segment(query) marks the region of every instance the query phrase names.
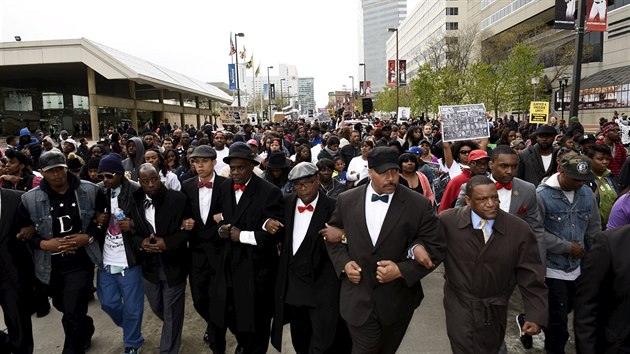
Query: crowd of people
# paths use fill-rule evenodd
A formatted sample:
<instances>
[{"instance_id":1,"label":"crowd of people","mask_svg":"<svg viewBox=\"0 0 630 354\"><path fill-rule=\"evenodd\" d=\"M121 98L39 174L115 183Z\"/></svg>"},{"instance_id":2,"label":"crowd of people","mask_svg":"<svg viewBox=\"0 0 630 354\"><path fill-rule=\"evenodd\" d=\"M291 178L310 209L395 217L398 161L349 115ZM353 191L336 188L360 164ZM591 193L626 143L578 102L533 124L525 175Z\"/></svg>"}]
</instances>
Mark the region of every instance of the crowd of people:
<instances>
[{"instance_id":1,"label":"crowd of people","mask_svg":"<svg viewBox=\"0 0 630 354\"><path fill-rule=\"evenodd\" d=\"M207 325L198 335L214 353L225 353L228 329L239 343L235 353L266 353L269 343L280 351L283 327L289 323L292 344L297 353L395 353L423 296L421 279L443 263L445 270L444 301L447 333L453 353L504 353L509 300L517 284L524 301L516 319L524 348L532 348L532 336L544 331L546 353L563 353L569 337L574 337L578 353L630 352L629 282L630 263L623 255L630 245L625 236L630 230L630 159L622 140L630 123L624 114L601 119L598 131L589 134L575 116L567 124L552 117L548 125L534 125L508 117L489 119L490 137L444 143L439 119L410 118L400 123L368 117L349 122L341 117L330 122L300 120L220 128L215 125L175 127L162 123L155 129L148 124L138 135L133 128L110 130L98 142L72 138L64 129L58 137L25 128L7 139L0 161L0 298L8 333L0 332L0 352L33 353L31 315L46 316L51 304L63 314L64 354L86 352L97 329L88 313L88 302L96 296L102 308L123 331L124 353L140 353L144 340L142 332L144 300L163 322L159 353L178 353L182 337L186 288L189 284L194 307ZM574 310L574 333L569 333L568 314Z\"/></svg>"}]
</instances>

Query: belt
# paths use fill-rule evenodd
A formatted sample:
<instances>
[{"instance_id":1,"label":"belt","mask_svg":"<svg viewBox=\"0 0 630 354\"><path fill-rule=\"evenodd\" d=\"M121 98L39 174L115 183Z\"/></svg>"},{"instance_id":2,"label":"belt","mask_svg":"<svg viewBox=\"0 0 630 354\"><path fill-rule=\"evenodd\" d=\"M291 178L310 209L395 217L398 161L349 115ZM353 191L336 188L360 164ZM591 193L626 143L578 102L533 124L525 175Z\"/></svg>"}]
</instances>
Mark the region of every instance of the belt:
<instances>
[{"instance_id":1,"label":"belt","mask_svg":"<svg viewBox=\"0 0 630 354\"><path fill-rule=\"evenodd\" d=\"M124 267L111 265L106 265L103 269L104 269L104 271L111 275L117 274L121 274L122 276L126 275L124 274L128 267Z\"/></svg>"}]
</instances>

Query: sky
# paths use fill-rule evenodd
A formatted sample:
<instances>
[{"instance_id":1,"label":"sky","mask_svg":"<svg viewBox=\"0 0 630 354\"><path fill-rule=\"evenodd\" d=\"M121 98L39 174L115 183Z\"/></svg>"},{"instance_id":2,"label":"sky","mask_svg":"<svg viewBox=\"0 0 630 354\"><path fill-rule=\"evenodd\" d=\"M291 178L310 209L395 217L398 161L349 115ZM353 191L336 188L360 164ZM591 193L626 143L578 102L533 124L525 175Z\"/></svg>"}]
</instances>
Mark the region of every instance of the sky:
<instances>
[{"instance_id":1,"label":"sky","mask_svg":"<svg viewBox=\"0 0 630 354\"><path fill-rule=\"evenodd\" d=\"M256 67L260 62L261 74L266 74L266 66L275 66L270 71L271 76L278 75L278 64L296 65L299 77L315 77L315 96L317 107L324 107L328 99L327 92L352 86L350 75L358 77L362 58L358 58L358 13L361 0L239 0L235 1L211 0L183 0L175 1L153 0L55 0L0 0L0 38L2 42L14 41L14 36L19 35L24 41L79 38L83 37L206 82L228 82L230 33L242 32L245 36L238 39L239 52L245 46L248 61L252 53ZM416 2L420 0L408 0L408 12Z\"/></svg>"}]
</instances>

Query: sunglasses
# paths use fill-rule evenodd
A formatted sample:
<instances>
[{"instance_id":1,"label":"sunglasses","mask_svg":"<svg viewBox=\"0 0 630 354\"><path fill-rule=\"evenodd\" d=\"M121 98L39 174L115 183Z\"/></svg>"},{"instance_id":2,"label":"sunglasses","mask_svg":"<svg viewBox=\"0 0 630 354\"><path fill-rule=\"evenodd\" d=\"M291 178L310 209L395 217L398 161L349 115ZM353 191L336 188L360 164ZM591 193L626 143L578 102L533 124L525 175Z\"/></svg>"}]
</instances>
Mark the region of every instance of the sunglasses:
<instances>
[{"instance_id":1,"label":"sunglasses","mask_svg":"<svg viewBox=\"0 0 630 354\"><path fill-rule=\"evenodd\" d=\"M99 180L103 180L108 179L108 180L113 179L116 174L115 173L113 174L105 173L103 174L98 174L97 176Z\"/></svg>"},{"instance_id":2,"label":"sunglasses","mask_svg":"<svg viewBox=\"0 0 630 354\"><path fill-rule=\"evenodd\" d=\"M460 150L460 154L464 154L465 155L469 154L472 150Z\"/></svg>"}]
</instances>

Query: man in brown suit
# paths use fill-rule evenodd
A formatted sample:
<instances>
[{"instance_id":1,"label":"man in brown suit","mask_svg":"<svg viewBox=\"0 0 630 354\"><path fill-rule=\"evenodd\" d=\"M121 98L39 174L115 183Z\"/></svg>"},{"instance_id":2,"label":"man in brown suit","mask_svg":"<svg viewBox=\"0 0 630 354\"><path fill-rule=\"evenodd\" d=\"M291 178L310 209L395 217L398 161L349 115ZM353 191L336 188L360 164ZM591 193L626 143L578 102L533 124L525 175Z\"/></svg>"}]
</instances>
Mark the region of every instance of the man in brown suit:
<instances>
[{"instance_id":1,"label":"man in brown suit","mask_svg":"<svg viewBox=\"0 0 630 354\"><path fill-rule=\"evenodd\" d=\"M495 183L487 177L479 175L471 178L466 185L466 207L447 210L439 215L447 238L447 253L445 264L444 306L446 313L447 333L454 353L497 353L502 343L507 323L507 305L515 283L519 286L523 298L526 320L522 328L523 334L535 335L547 324L547 289L544 282L545 273L536 244L536 239L527 223L518 217L500 210L499 199Z\"/></svg>"}]
</instances>

